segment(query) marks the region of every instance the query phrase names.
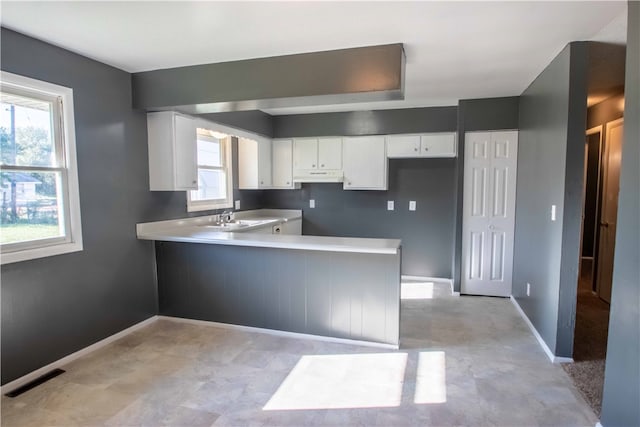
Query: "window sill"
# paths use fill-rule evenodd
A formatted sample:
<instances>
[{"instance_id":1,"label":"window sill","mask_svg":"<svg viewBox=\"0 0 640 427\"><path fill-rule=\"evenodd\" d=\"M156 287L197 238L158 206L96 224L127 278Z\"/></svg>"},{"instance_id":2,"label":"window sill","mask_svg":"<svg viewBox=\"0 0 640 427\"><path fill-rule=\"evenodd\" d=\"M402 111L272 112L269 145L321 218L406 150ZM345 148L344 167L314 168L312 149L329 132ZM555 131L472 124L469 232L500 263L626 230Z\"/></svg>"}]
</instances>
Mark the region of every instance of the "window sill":
<instances>
[{"instance_id":1,"label":"window sill","mask_svg":"<svg viewBox=\"0 0 640 427\"><path fill-rule=\"evenodd\" d=\"M0 262L1 265L30 260L47 257L69 253L81 251L83 250L82 242L69 242L67 243L61 243L52 245L20 250L18 251L1 253Z\"/></svg>"}]
</instances>

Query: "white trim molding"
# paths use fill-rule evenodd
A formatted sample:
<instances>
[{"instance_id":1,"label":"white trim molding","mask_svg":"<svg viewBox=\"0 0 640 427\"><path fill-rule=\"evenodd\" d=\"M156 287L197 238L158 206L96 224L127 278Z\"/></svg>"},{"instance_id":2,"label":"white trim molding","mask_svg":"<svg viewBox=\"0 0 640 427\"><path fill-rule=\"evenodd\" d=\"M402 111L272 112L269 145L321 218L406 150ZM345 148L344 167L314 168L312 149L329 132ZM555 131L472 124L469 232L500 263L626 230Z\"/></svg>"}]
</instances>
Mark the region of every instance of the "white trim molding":
<instances>
[{"instance_id":1,"label":"white trim molding","mask_svg":"<svg viewBox=\"0 0 640 427\"><path fill-rule=\"evenodd\" d=\"M4 385L0 389L0 393L4 395L36 379L54 369L61 368L73 361L79 358L89 354L109 344L155 322L159 317L155 315L147 319L86 347L25 375Z\"/></svg>"},{"instance_id":2,"label":"white trim molding","mask_svg":"<svg viewBox=\"0 0 640 427\"><path fill-rule=\"evenodd\" d=\"M28 91L39 96L52 97L58 101L58 107L53 111L59 111L59 115L54 114L54 119L62 121L54 127L56 144L62 144L55 149L61 151L58 168L46 167L52 171L56 168L62 175L62 184L58 194L58 206L59 218L64 219L65 236L63 240L44 239L17 243L3 246L1 251L0 264L6 264L79 251L83 250L81 213L78 178L73 96L73 89L0 70L0 84L7 89Z\"/></svg>"},{"instance_id":3,"label":"white trim molding","mask_svg":"<svg viewBox=\"0 0 640 427\"><path fill-rule=\"evenodd\" d=\"M331 337L278 330L254 327L209 321L167 316L158 316L158 319L203 326L207 326L249 332L259 333L281 337L321 341L335 343L363 346L390 349L399 349L399 345L380 343L374 342Z\"/></svg>"},{"instance_id":4,"label":"white trim molding","mask_svg":"<svg viewBox=\"0 0 640 427\"><path fill-rule=\"evenodd\" d=\"M575 361L571 358L557 356L553 353L530 320L517 301L513 296L510 296L510 299L514 306L526 323L544 351L549 358L552 363L572 363Z\"/></svg>"},{"instance_id":5,"label":"white trim molding","mask_svg":"<svg viewBox=\"0 0 640 427\"><path fill-rule=\"evenodd\" d=\"M460 296L460 292L454 291L454 287L453 280L449 278L442 278L423 276L401 275L401 280L418 280L430 282L447 283L450 285L451 291L452 296Z\"/></svg>"}]
</instances>

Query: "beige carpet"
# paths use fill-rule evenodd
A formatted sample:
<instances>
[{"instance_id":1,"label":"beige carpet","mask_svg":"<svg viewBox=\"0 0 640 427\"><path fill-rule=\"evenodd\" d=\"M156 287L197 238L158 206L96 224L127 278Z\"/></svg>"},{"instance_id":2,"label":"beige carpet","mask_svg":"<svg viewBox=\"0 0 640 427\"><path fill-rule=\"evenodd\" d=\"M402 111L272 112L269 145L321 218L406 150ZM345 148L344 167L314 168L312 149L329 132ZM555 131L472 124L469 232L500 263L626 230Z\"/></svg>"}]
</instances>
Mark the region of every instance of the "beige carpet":
<instances>
[{"instance_id":1,"label":"beige carpet","mask_svg":"<svg viewBox=\"0 0 640 427\"><path fill-rule=\"evenodd\" d=\"M597 416L600 416L606 353L609 313L609 305L591 291L590 262L583 262L583 269L578 289L576 313L576 322L574 342L574 363L562 364L563 368L570 376L585 399L593 409Z\"/></svg>"}]
</instances>

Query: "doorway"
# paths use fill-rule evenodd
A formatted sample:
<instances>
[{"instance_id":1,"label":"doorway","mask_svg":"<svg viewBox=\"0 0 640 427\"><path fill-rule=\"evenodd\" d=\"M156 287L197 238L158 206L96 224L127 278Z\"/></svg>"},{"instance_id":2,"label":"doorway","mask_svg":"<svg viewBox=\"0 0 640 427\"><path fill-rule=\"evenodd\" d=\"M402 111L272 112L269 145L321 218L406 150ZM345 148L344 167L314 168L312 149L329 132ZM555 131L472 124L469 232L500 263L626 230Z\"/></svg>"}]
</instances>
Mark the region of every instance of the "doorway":
<instances>
[{"instance_id":1,"label":"doorway","mask_svg":"<svg viewBox=\"0 0 640 427\"><path fill-rule=\"evenodd\" d=\"M612 286L616 225L623 129L623 121L622 114L624 102L624 94L619 94L589 108L590 125L594 125L594 120L601 122L586 131L583 206L580 270L578 282L573 354L574 363L563 365L585 398L598 414L600 409L605 366L611 291Z\"/></svg>"}]
</instances>

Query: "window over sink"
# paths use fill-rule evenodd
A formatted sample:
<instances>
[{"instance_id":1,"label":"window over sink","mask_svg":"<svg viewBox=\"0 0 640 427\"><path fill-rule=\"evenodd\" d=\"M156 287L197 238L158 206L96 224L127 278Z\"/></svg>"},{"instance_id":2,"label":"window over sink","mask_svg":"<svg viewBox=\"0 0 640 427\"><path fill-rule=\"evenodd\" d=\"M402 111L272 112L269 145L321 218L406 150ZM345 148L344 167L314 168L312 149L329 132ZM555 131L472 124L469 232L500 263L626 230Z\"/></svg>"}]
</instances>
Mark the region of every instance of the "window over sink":
<instances>
[{"instance_id":1,"label":"window over sink","mask_svg":"<svg viewBox=\"0 0 640 427\"><path fill-rule=\"evenodd\" d=\"M187 208L188 212L207 210L229 208L233 206L233 176L231 156L231 136L211 129L197 128L197 138L198 190L187 191Z\"/></svg>"}]
</instances>

